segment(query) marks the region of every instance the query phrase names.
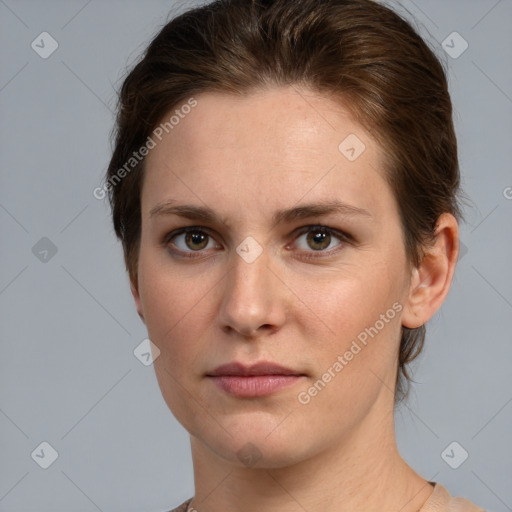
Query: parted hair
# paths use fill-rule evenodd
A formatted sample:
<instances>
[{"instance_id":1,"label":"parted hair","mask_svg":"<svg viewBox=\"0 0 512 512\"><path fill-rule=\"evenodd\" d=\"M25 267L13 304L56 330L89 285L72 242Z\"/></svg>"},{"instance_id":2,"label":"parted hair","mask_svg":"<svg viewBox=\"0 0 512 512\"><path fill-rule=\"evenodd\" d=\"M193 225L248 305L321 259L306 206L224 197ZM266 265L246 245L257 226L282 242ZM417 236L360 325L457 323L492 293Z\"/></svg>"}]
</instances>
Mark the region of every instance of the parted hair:
<instances>
[{"instance_id":1,"label":"parted hair","mask_svg":"<svg viewBox=\"0 0 512 512\"><path fill-rule=\"evenodd\" d=\"M122 243L126 266L132 283L137 284L137 267L141 230L140 198L144 176L144 157L119 179L119 171L148 138L167 113L204 91L217 91L239 95L260 89L291 85L301 86L339 100L378 142L384 156L383 174L391 187L399 208L405 249L411 266L419 265L423 249L432 241L439 216L446 212L462 218L458 199L459 177L457 146L452 117L452 108L445 71L440 60L409 22L392 9L372 0L218 0L191 9L169 21L153 39L138 62L124 79L120 90L116 124L113 133L114 151L105 177L115 231ZM395 397L397 402L406 396L410 377L406 367L422 350L425 338L425 325L415 329L402 327Z\"/></svg>"}]
</instances>

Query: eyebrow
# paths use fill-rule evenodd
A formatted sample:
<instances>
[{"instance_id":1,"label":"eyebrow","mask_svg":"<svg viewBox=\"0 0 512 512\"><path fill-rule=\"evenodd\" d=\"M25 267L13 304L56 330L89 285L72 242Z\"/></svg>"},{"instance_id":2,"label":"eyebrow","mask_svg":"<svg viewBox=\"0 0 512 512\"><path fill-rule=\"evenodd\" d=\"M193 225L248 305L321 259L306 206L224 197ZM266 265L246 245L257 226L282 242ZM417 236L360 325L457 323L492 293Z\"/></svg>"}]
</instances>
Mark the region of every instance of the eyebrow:
<instances>
[{"instance_id":1,"label":"eyebrow","mask_svg":"<svg viewBox=\"0 0 512 512\"><path fill-rule=\"evenodd\" d=\"M367 210L338 201L329 201L331 202L313 203L305 204L286 209L277 210L273 216L273 226L283 223L290 223L297 220L332 214L337 214L347 216L363 216L371 218L372 216ZM150 210L150 217L158 216L175 215L192 220L210 223L227 224L215 211L210 208L205 206L185 205L177 205L174 200L169 200L157 205Z\"/></svg>"}]
</instances>

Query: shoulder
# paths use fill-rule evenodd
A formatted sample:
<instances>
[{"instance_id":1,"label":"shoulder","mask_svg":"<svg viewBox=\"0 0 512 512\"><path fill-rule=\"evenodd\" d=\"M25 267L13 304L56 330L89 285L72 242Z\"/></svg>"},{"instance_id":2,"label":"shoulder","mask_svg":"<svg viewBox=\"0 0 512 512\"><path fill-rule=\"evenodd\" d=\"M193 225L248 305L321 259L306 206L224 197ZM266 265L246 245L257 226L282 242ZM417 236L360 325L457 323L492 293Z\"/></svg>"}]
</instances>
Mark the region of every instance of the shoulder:
<instances>
[{"instance_id":1,"label":"shoulder","mask_svg":"<svg viewBox=\"0 0 512 512\"><path fill-rule=\"evenodd\" d=\"M192 500L192 498L189 499L176 508L175 508L168 512L187 512L188 508L189 505Z\"/></svg>"},{"instance_id":2,"label":"shoulder","mask_svg":"<svg viewBox=\"0 0 512 512\"><path fill-rule=\"evenodd\" d=\"M434 491L430 497L419 512L486 512L473 503L461 497L452 497L445 487L438 483L435 483Z\"/></svg>"}]
</instances>

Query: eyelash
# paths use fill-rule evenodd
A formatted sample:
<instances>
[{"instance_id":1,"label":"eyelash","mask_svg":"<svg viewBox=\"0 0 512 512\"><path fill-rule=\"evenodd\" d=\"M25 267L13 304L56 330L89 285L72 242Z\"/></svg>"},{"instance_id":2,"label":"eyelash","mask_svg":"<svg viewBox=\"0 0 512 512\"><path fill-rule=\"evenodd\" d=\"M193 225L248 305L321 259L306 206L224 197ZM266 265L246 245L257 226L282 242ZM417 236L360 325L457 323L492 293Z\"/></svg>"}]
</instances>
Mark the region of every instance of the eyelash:
<instances>
[{"instance_id":1,"label":"eyelash","mask_svg":"<svg viewBox=\"0 0 512 512\"><path fill-rule=\"evenodd\" d=\"M330 256L339 251L346 244L350 244L354 242L353 237L349 234L324 225L313 225L305 226L298 231L294 239L294 241L304 234L316 231L333 236L341 242L340 246L330 250L306 251L301 257L302 259L309 260ZM198 258L202 256L203 250L193 251L184 251L169 248L170 242L180 235L190 233L190 232L204 234L213 239L214 237L210 234L208 230L199 226L189 226L171 232L165 235L162 241L162 245L167 248L173 253L185 258Z\"/></svg>"}]
</instances>

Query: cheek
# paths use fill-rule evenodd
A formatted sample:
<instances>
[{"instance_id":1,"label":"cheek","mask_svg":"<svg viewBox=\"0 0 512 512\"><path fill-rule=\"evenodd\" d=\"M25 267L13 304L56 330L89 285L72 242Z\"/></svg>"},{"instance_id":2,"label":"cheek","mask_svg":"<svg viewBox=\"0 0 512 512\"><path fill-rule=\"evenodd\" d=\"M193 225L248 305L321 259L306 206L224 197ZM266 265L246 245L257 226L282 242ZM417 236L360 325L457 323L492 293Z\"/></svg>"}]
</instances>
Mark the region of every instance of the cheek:
<instances>
[{"instance_id":1,"label":"cheek","mask_svg":"<svg viewBox=\"0 0 512 512\"><path fill-rule=\"evenodd\" d=\"M337 272L319 279L306 279L297 275L294 291L311 310L315 315L316 320L308 326L310 330L321 328L327 334L326 340L333 349L340 349L344 343L354 338L367 327L373 324L392 307L394 303L402 299L401 277L397 269L374 260L370 265L367 260L364 266L353 265L342 272ZM396 311L392 310L388 316L396 317ZM311 331L312 339L316 338Z\"/></svg>"},{"instance_id":2,"label":"cheek","mask_svg":"<svg viewBox=\"0 0 512 512\"><path fill-rule=\"evenodd\" d=\"M139 267L139 286L145 321L150 338L160 349L163 356L172 350L176 356L180 352L186 352L194 349L194 344L174 341L183 340L183 334L187 333L187 339L195 339L195 331L200 328L200 320L204 315L204 308L208 298L208 292L212 286L207 279L196 279L192 276L184 277L173 272L166 265L154 260L146 262L142 257Z\"/></svg>"},{"instance_id":3,"label":"cheek","mask_svg":"<svg viewBox=\"0 0 512 512\"><path fill-rule=\"evenodd\" d=\"M321 319L316 322L316 327L328 326L321 331L329 334L323 337L310 325L304 335L309 342L304 347L304 352L315 357L314 373L297 398L300 405L299 409L310 412L313 428L314 417L323 417L323 412L315 416L314 411L330 411L331 424L344 431L361 421L383 388L383 382L391 389L393 388L401 326L400 319L401 304L397 280L390 279L389 275L379 269L358 274L354 273L352 277L332 282L332 286L310 298ZM326 428L319 419L318 428Z\"/></svg>"},{"instance_id":4,"label":"cheek","mask_svg":"<svg viewBox=\"0 0 512 512\"><path fill-rule=\"evenodd\" d=\"M400 269L400 259L397 254L396 260L384 258L359 267L354 265L343 274L324 282L319 282L315 288L302 288L301 295L307 297L313 311L318 314L318 319L312 324L303 324L304 336L310 342L305 344L304 352L315 356L315 373L308 386L303 389L302 403L311 400L310 408L330 408L335 404L342 404L354 412L366 410L368 404L372 403L382 386L382 380L393 389L401 327L400 314L402 307L402 284L403 276Z\"/></svg>"},{"instance_id":5,"label":"cheek","mask_svg":"<svg viewBox=\"0 0 512 512\"><path fill-rule=\"evenodd\" d=\"M169 272L169 269L155 261L145 261L142 257L139 263L139 288L144 311L144 317L149 337L160 350L160 355L154 362L155 372L162 395L169 408L189 432L195 432L197 416L202 418L206 425L208 418L201 416L203 408L191 405L201 400L196 396L196 385L199 381L200 368L198 364L204 356L204 348L198 340L202 340L205 327L212 324L208 316L209 293L215 284L214 280L200 279ZM190 392L196 397L192 402ZM215 432L220 436L223 432Z\"/></svg>"}]
</instances>

